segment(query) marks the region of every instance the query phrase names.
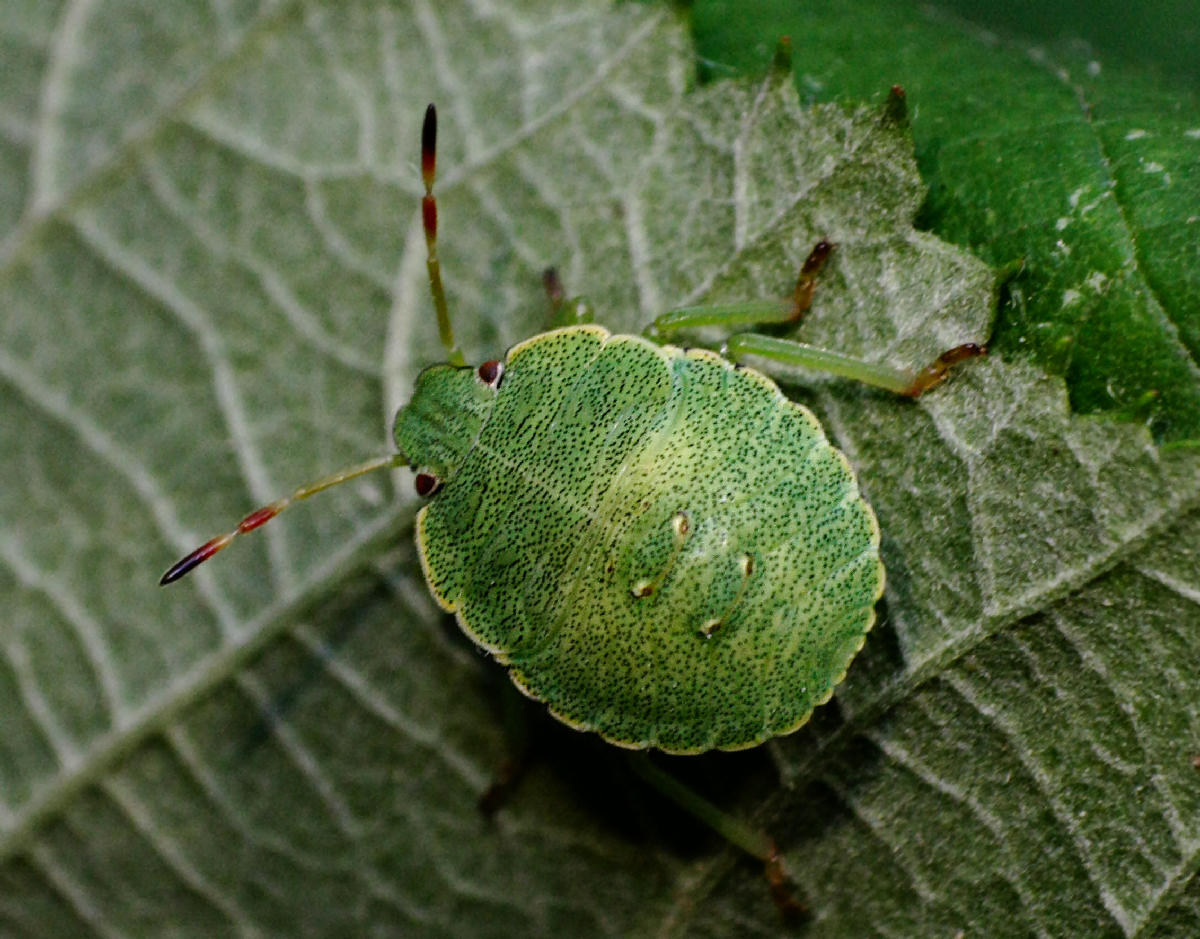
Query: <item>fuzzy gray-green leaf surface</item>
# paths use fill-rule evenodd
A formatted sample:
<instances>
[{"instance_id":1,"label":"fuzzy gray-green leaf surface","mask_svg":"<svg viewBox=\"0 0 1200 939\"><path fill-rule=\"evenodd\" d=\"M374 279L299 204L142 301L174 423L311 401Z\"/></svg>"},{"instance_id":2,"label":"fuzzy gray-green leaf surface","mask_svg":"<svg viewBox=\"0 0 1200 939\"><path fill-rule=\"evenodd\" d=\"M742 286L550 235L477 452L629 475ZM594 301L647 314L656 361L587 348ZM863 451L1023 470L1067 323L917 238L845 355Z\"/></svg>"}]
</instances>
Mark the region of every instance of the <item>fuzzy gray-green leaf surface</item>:
<instances>
[{"instance_id":1,"label":"fuzzy gray-green leaf surface","mask_svg":"<svg viewBox=\"0 0 1200 939\"><path fill-rule=\"evenodd\" d=\"M664 6L586 2L11 3L0 21L0 166L0 739L0 933L17 936L580 935L776 933L782 926L757 869L709 839L682 840L612 747L543 725L541 756L491 823L475 807L507 752L500 681L433 607L412 551L410 474L349 484L295 510L167 591L154 582L174 557L297 483L380 452L418 368L441 356L426 290L416 154L426 101L440 104L441 249L452 307L468 358L480 360L541 329L548 313L539 273L551 263L611 329L632 330L676 303L784 294L817 237L839 242L800 336L878 359L916 367L953 343L986 338L995 300L991 271L911 225L924 194L906 134L876 103L806 109L777 77L696 88L687 25ZM1157 451L1143 427L1072 416L1060 381L1000 357L965 364L947 385L916 403L810 375L785 376L850 457L880 518L890 581L878 625L837 698L806 731L753 753L675 763L733 811L757 815L780 839L812 917L798 928L822 935L1186 933L1196 914L1200 729L1189 704L1199 696L1198 466L1191 450Z\"/></svg>"}]
</instances>

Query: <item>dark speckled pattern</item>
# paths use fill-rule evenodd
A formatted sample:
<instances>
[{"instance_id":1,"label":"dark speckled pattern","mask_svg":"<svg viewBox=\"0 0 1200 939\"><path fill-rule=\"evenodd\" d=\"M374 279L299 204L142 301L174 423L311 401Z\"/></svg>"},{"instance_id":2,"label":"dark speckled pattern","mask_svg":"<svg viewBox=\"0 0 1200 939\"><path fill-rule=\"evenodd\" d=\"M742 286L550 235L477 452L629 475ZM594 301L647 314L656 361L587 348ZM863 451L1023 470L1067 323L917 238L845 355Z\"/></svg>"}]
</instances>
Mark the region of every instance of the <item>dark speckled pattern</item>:
<instances>
[{"instance_id":1,"label":"dark speckled pattern","mask_svg":"<svg viewBox=\"0 0 1200 939\"><path fill-rule=\"evenodd\" d=\"M472 637L510 666L514 681L568 724L598 732L614 743L680 752L744 748L795 729L832 693L871 626L884 579L876 520L843 456L829 444L813 414L784 398L770 379L702 350L686 351L582 325L539 335L511 349L494 408L456 472L418 517L418 542L429 587ZM650 596L634 597L634 583L661 580ZM709 619L722 620L710 639L700 629ZM678 541L675 520L683 515L689 531ZM745 555L753 565L748 581L743 577Z\"/></svg>"}]
</instances>

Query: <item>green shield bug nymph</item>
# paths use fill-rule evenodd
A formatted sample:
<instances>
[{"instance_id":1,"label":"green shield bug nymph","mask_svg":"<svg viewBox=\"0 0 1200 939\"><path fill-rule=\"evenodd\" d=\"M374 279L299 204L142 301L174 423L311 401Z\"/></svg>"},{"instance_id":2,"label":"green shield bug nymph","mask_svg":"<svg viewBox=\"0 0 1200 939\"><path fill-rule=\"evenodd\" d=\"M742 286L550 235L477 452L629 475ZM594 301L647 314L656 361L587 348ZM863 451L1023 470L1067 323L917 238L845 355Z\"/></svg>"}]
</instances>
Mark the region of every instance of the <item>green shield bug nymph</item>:
<instances>
[{"instance_id":1,"label":"green shield bug nymph","mask_svg":"<svg viewBox=\"0 0 1200 939\"><path fill-rule=\"evenodd\" d=\"M432 297L449 362L423 370L409 402L395 417L397 453L327 477L248 515L233 531L213 539L177 563L161 579L168 584L295 502L365 472L404 464L415 468L417 492L429 500L417 516L416 539L428 589L474 641L507 667L515 684L566 723L625 747L683 753L747 748L796 729L832 694L871 627L884 582L878 525L844 456L831 445L813 413L786 398L768 376L734 363L745 354L813 366L914 396L937 384L956 361L984 352L981 346L964 343L915 374L765 335L738 332L727 343L725 356L657 341L679 327L794 321L810 304L816 276L832 246L821 241L806 261L789 302L759 302L675 310L657 318L644 336L618 335L585 321L561 326L516 344L502 359L469 368L455 345L436 252L437 208L434 196L436 113L430 105L423 129L424 222ZM547 286L562 312L561 291L551 276Z\"/></svg>"}]
</instances>

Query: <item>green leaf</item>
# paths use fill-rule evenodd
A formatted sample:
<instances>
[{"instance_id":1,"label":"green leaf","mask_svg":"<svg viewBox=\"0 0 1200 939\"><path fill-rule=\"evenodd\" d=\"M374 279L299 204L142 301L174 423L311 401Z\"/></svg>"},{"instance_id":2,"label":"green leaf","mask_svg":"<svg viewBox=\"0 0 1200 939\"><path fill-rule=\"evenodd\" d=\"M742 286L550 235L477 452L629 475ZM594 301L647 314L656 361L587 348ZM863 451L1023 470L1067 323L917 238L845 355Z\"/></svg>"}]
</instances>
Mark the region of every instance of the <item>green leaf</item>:
<instances>
[{"instance_id":1,"label":"green leaf","mask_svg":"<svg viewBox=\"0 0 1200 939\"><path fill-rule=\"evenodd\" d=\"M433 607L411 545L411 478L365 478L294 510L167 591L154 581L178 554L299 482L386 450L390 418L420 367L441 355L424 275L416 147L425 102L440 104L441 254L460 340L475 361L539 330L549 314L539 272L555 263L570 291L588 294L606 326L632 330L675 303L784 294L817 237L839 242L799 336L910 367L989 329L994 277L977 259L910 226L925 194L905 131L873 105L802 106L774 77L696 87L687 25L664 6L542 1L395 5L367 1L338 4L39 3L5 13L0 215L0 655L0 932L16 935L605 935L774 933L781 925L759 870L664 806L627 771L621 751L552 723L532 702L534 763L491 823L475 807L510 750L502 716L505 682ZM1197 677L1200 673L1200 465L1190 448L1156 449L1145 426L1071 414L1065 387L1001 340L1000 354L962 366L947 385L914 403L818 376L785 375L849 455L880 518L890 581L879 623L840 693L802 733L748 753L665 761L725 808L763 821L784 849L815 933L1187 933L1197 916Z\"/></svg>"},{"instance_id":2,"label":"green leaf","mask_svg":"<svg viewBox=\"0 0 1200 939\"><path fill-rule=\"evenodd\" d=\"M1185 15L1174 0L1128 5L1079 3L986 5L949 0L939 5L858 0L848 3L700 0L695 10L699 50L718 75L738 68L753 71L780 35L791 34L796 42L795 75L802 94L814 100L878 97L894 81L908 90L919 163L932 192L921 219L935 234L971 249L995 266L1023 263L997 324L994 348L1010 357L1026 357L1067 380L1073 407L1080 412L1106 411L1149 423L1159 441L1200 440L1200 215L1200 99L1187 75L1200 71L1200 42L1190 8ZM1026 36L996 34L993 25L1023 29Z\"/></svg>"}]
</instances>

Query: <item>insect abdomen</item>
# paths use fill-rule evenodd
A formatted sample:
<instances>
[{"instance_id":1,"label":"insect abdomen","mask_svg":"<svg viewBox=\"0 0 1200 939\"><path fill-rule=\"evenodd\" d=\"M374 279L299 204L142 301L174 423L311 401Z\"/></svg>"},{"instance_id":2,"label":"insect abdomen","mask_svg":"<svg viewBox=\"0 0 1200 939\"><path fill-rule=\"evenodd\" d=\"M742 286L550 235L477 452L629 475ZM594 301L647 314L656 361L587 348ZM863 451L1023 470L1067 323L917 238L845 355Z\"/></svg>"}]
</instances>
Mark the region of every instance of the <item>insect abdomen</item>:
<instances>
[{"instance_id":1,"label":"insect abdomen","mask_svg":"<svg viewBox=\"0 0 1200 939\"><path fill-rule=\"evenodd\" d=\"M538 336L512 350L496 409L460 472L424 513L419 534L431 586L474 638L513 666L514 680L570 723L598 731L616 742L680 751L749 745L797 726L841 674L869 626L882 582L877 528L848 467L809 412L783 399L771 381L704 352L683 352L588 326Z\"/></svg>"}]
</instances>

